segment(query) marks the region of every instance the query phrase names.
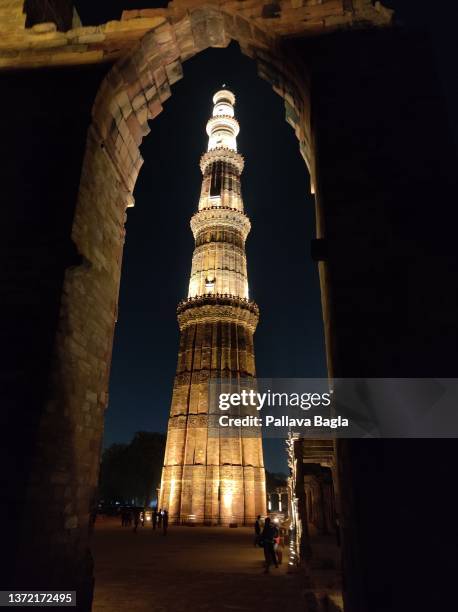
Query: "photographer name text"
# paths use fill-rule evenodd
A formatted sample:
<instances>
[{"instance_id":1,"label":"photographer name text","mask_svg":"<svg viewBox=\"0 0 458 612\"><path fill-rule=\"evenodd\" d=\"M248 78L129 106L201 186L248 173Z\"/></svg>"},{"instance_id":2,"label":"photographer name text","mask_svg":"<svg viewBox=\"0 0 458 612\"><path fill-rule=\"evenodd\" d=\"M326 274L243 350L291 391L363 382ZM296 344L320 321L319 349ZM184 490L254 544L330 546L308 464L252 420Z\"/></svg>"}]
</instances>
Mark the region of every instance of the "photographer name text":
<instances>
[{"instance_id":1,"label":"photographer name text","mask_svg":"<svg viewBox=\"0 0 458 612\"><path fill-rule=\"evenodd\" d=\"M287 415L276 417L269 415L265 417L248 415L243 417L231 417L228 415L221 415L218 420L220 427L279 427L283 428L288 427L319 427L335 429L349 426L349 420L340 416L330 418L326 418L316 414L313 418L294 418Z\"/></svg>"}]
</instances>

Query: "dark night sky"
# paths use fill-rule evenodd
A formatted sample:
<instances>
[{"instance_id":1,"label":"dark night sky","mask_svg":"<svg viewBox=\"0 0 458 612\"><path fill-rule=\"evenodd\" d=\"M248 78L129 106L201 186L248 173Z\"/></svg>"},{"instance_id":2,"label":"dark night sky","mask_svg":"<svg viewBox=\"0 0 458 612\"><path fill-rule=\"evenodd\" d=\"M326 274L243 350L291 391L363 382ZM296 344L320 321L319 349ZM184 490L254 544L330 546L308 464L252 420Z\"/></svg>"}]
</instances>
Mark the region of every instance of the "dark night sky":
<instances>
[{"instance_id":1,"label":"dark night sky","mask_svg":"<svg viewBox=\"0 0 458 612\"><path fill-rule=\"evenodd\" d=\"M105 446L117 441L128 441L137 430L166 431L178 345L178 330L175 313L177 302L186 296L194 243L188 221L197 207L201 181L199 158L206 148L205 125L211 111L211 97L224 81L237 96L236 115L240 123L239 150L246 159L242 182L245 209L252 222L252 231L247 241L248 270L251 296L261 307L261 320L255 336L257 371L259 377L326 377L323 330L317 269L309 254L310 239L314 236L314 209L307 170L298 150L298 144L293 132L284 119L283 101L271 90L270 85L257 77L254 62L241 54L236 43L225 49L209 49L184 64L184 78L172 87L172 96L164 105L164 111L151 123L151 132L142 145L143 165L135 190L136 206L128 211L127 232L110 386L110 400L106 419ZM429 3L409 0L384 3L395 8L405 23L430 30L444 90L451 110L457 106L458 90L450 70L456 45L452 24L442 13L428 14ZM120 17L121 8L139 8L166 5L149 1L94 2L76 2L84 25L99 23ZM265 445L266 468L273 471L287 471L282 441L270 440ZM452 128L457 128L456 114Z\"/></svg>"},{"instance_id":2,"label":"dark night sky","mask_svg":"<svg viewBox=\"0 0 458 612\"><path fill-rule=\"evenodd\" d=\"M245 207L252 221L252 231L246 244L251 297L261 306L261 319L255 338L258 376L325 376L325 368L318 279L315 265L309 257L309 243L314 227L313 202L309 194L309 180L293 131L285 122L283 103L266 82L256 77L254 62L242 56L236 45L226 50L212 49L187 62L184 67L185 78L174 86L172 97L165 103L163 113L151 124L152 130L141 147L145 161L135 191L136 207L128 212L126 244L106 428L106 442L129 439L136 429L166 430L178 344L178 331L175 312L177 302L187 295L193 245L189 221L197 206L201 182L199 159L208 144L204 126L212 110L211 96L225 81L237 95L236 115L240 123L239 149L247 160L242 182ZM277 470L286 468L283 453L266 452L267 467Z\"/></svg>"}]
</instances>

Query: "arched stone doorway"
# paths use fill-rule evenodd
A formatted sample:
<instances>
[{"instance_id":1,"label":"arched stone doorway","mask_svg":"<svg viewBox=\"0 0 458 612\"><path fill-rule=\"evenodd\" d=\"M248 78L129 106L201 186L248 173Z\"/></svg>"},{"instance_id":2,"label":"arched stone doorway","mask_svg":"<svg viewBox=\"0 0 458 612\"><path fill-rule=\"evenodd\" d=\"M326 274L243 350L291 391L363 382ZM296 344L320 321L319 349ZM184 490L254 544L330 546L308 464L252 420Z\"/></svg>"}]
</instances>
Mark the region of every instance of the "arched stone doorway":
<instances>
[{"instance_id":1,"label":"arched stone doorway","mask_svg":"<svg viewBox=\"0 0 458 612\"><path fill-rule=\"evenodd\" d=\"M108 400L108 384L124 242L126 211L134 203L132 194L142 161L139 149L142 139L151 131L148 123L161 112L175 82L183 76L182 62L209 47L225 47L233 39L257 62L259 74L270 81L275 91L285 99L287 120L295 130L301 154L310 169L312 164L309 106L306 80L291 58L283 57L278 40L246 19L232 16L213 7L195 8L175 24L160 18L159 25L147 33L129 53L114 64L99 88L92 111L92 123L89 130L71 236L81 262L66 270L52 362L52 384L39 427L38 440L59 439L59 445L43 444L40 449L40 461L33 466L32 482L42 482L39 498L29 489L30 503L34 503L36 520L44 525L48 519L48 500L64 493L64 516L34 540L38 548L43 551L52 533L54 557L45 561L44 572L54 571L56 580L64 585L70 576L79 583L83 610L90 604L92 572L88 545L95 510L100 450L102 442L104 413ZM34 524L29 524L30 531L36 533Z\"/></svg>"},{"instance_id":2,"label":"arched stone doorway","mask_svg":"<svg viewBox=\"0 0 458 612\"><path fill-rule=\"evenodd\" d=\"M438 318L445 329L453 329L457 309L449 291L451 262L448 251L441 250L450 229L422 212L432 200L445 213L451 186L443 169L448 154L438 155L446 128L441 121L440 104L416 96L415 111L400 120L396 108L433 81L418 37L405 41L389 33L351 32L350 52L334 38L324 42L278 41L273 34L285 38L296 15L270 5L254 18L238 9L227 17L215 8L179 9L174 21L167 12L132 16L133 26L123 26L123 38L113 25L88 30L77 28L64 33L44 27L22 31L22 1L7 4L7 30L2 42L8 49L1 57L1 67L14 68L77 65L84 62L119 61L104 82L105 92L96 98L71 236L76 252L58 265L66 269L63 285L56 289L53 304L59 303L58 327L46 326L53 343L52 368L43 365L46 393L33 398L33 448L23 465L28 487L14 489L10 503L34 512L18 517L21 545L16 547L18 561L11 572L18 588L42 588L51 578L54 588L80 584L82 610L89 608L92 568L87 552L90 510L93 506L119 281L126 207L132 204L132 192L141 162L138 145L169 93L170 82L179 77L182 58L207 46L225 45L232 37L259 62L260 70L286 98L289 117L295 126L317 190L317 239L313 253L320 266L329 371L341 376L415 375L453 372L451 355L456 353L452 334L439 337L427 315L435 311L431 296L422 291L425 277L435 286L435 300L444 304ZM404 484L393 457L402 457L401 451L381 445L371 446L372 479L357 471L352 483L363 516L369 517L374 506L383 519L383 501L377 497L385 481L402 493ZM358 577L361 566L375 584L378 566L386 568L395 534L380 520L385 531L376 554L368 545L348 568L349 587L364 592ZM319 21L315 34L333 29L333 23L386 24L389 18L366 1L346 2ZM306 55L312 47L321 71L309 92L306 67L294 72L296 52ZM422 152L415 135L425 130L424 115L437 118L436 145ZM344 539L348 545L356 531L367 537L373 521L366 524L343 523ZM343 453L353 467L367 463L363 450L348 444ZM327 11L330 3L305 6L291 7L304 17L308 11ZM301 38L314 28L300 19L293 33ZM407 197L416 202L415 216L401 216ZM26 385L34 364L29 362L15 379ZM408 455L418 472L424 453L423 448ZM350 610L366 609L354 592ZM190 30L194 43L188 48L178 46ZM34 256L38 249L31 233L27 245ZM385 472L377 472L377 457L389 465ZM382 505L372 505L364 499L366 490ZM395 87L397 96L392 106L387 93ZM410 311L407 325L400 303ZM157 61L152 75L145 62ZM351 504L346 504L346 520L351 516ZM348 476L343 469L342 482L348 485ZM16 326L26 318L18 312ZM362 112L369 103L372 114Z\"/></svg>"}]
</instances>

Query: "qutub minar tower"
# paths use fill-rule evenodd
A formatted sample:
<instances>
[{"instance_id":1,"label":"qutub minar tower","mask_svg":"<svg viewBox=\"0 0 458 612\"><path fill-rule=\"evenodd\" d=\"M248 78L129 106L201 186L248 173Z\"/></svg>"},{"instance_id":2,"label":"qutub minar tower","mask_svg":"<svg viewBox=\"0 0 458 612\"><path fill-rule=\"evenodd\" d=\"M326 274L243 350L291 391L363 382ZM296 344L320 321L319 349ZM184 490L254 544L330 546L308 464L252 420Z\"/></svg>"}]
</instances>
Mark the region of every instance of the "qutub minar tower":
<instances>
[{"instance_id":1,"label":"qutub minar tower","mask_svg":"<svg viewBox=\"0 0 458 612\"><path fill-rule=\"evenodd\" d=\"M159 502L159 507L167 509L171 522L217 524L245 523L254 521L256 516L266 512L265 479L261 436L243 437L240 433L227 437L209 434L209 379L236 380L255 378L253 335L259 318L258 305L249 300L245 244L251 225L244 211L240 181L245 160L237 151L238 122L234 117L235 95L224 88L214 95L212 116L207 123L208 147L200 162L203 178L198 210L191 219L191 228L195 239L188 298L179 304L177 311L181 334L176 375L174 384Z\"/></svg>"}]
</instances>

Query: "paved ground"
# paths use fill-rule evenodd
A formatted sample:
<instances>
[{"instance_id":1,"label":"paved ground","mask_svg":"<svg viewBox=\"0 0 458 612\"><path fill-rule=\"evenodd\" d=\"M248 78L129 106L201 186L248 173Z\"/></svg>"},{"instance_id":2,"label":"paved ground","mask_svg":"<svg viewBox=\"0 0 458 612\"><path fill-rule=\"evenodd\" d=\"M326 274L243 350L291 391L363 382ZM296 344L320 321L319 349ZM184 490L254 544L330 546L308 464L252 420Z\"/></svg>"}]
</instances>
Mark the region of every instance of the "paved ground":
<instances>
[{"instance_id":1,"label":"paved ground","mask_svg":"<svg viewBox=\"0 0 458 612\"><path fill-rule=\"evenodd\" d=\"M127 528L122 528L114 520L98 521L93 546L96 578L94 612L238 612L258 611L263 612L305 612L300 575L287 573L287 557L278 569L273 568L268 576L263 573L263 551L253 546L251 530L244 528L233 529L214 527L170 527L167 537L149 527L139 528L137 535Z\"/></svg>"}]
</instances>

